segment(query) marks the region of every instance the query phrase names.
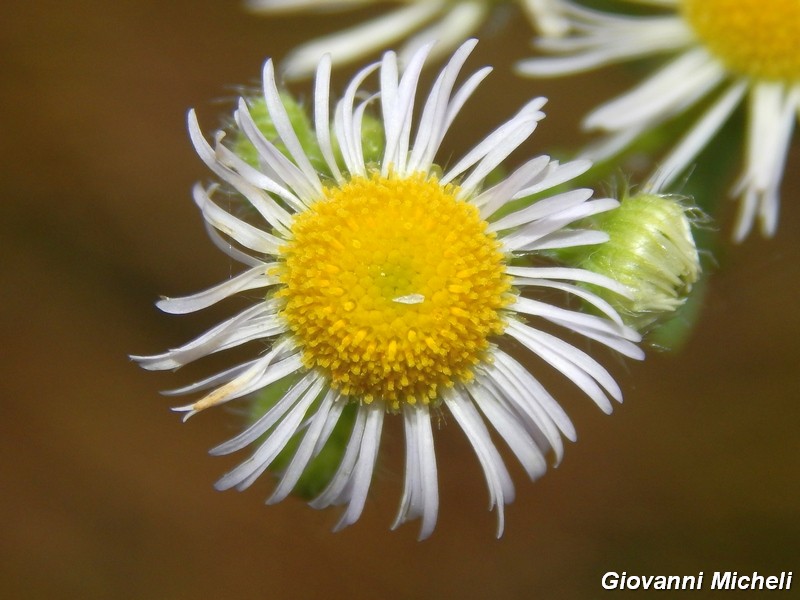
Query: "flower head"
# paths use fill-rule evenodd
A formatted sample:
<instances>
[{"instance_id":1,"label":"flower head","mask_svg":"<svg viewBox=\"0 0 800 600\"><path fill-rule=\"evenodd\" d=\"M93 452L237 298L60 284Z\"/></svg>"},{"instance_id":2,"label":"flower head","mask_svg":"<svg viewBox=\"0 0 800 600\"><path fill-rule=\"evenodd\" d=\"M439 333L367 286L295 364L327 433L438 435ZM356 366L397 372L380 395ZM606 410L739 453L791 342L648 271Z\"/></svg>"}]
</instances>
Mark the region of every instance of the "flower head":
<instances>
[{"instance_id":1,"label":"flower head","mask_svg":"<svg viewBox=\"0 0 800 600\"><path fill-rule=\"evenodd\" d=\"M557 0L313 0L247 0L248 7L255 12L267 14L280 14L310 10L323 11L352 9L371 5L400 4L401 6L376 18L334 34L328 35L304 44L292 52L282 66L285 75L290 78L311 76L323 54L331 54L334 65L352 62L404 40L405 44L399 52L400 61L403 65L417 49L432 41L438 41L434 53L443 58L470 36L474 34L499 4L519 4L542 35L558 35L565 29L565 22L557 10Z\"/></svg>"},{"instance_id":2,"label":"flower head","mask_svg":"<svg viewBox=\"0 0 800 600\"><path fill-rule=\"evenodd\" d=\"M503 532L503 505L513 499L514 487L484 421L494 426L533 479L545 471L551 452L557 462L563 451L562 435L574 440L575 430L561 407L522 365L499 346L512 338L564 374L608 413L621 391L608 372L582 350L524 320L554 325L640 359L639 338L607 303L574 283L589 283L626 294L624 285L582 269L513 265L516 255L541 256L543 250L604 242L606 234L569 227L574 221L615 208L617 200L591 198L591 190L565 191L498 218L497 213L512 199L546 191L588 169L586 161L560 164L543 155L528 161L499 183L484 189L484 178L531 135L542 116L543 98L534 99L446 170L434 162L440 144L462 106L490 70L484 67L454 89L461 67L476 42L462 44L438 76L414 124L418 77L430 47L418 50L401 76L394 52L356 74L330 117L329 57L318 66L313 104L315 141L325 167L314 168L291 118L277 87L271 60L264 67L264 101L275 131L271 141L257 125L245 100L239 102L234 125L257 150L257 166L239 157L221 132L212 147L203 136L193 112L189 116L190 135L200 156L224 183L194 189L194 198L220 247L250 268L210 290L189 297L164 299L157 304L167 313L191 313L245 290L264 290L254 305L184 346L156 356L135 358L147 369L173 369L210 354L258 339L270 349L248 362L175 392L212 391L181 409L189 415L260 390L289 376L295 383L242 433L214 450L215 455L233 452L258 442L252 456L218 481L217 488L245 488L270 467L291 440L301 439L270 500L275 502L289 495L312 458L324 448L344 409L357 411L340 466L311 506L346 505L339 527L355 522L362 512L377 457L384 418L402 416L407 443L404 491L396 524L421 516L421 538L431 534L438 511L437 470L433 443L432 414L446 409L463 429L481 462ZM520 290L563 291L593 304L604 316L589 315L524 296ZM377 162L365 161L362 123L374 103L379 104L383 151ZM251 215L216 203L225 190L244 201ZM380 93L362 96L362 83L378 69Z\"/></svg>"},{"instance_id":3,"label":"flower head","mask_svg":"<svg viewBox=\"0 0 800 600\"><path fill-rule=\"evenodd\" d=\"M702 213L690 205L687 198L661 194L653 190L644 190L635 194L624 192L619 208L593 217L594 227L609 234L609 241L597 247L583 247L571 251L574 263L587 270L605 275L625 285L631 293L627 298L606 289L594 286L588 286L601 297L608 300L621 315L624 321L639 331L672 317L677 309L684 305L700 276L701 269L699 256L692 233L692 225L703 220Z\"/></svg>"},{"instance_id":4,"label":"flower head","mask_svg":"<svg viewBox=\"0 0 800 600\"><path fill-rule=\"evenodd\" d=\"M620 150L639 135L707 100L709 106L669 155L652 182L654 188L664 188L674 181L707 145L740 104L747 100L749 111L745 165L732 193L741 199L734 235L737 242L747 236L758 218L763 235L772 236L777 228L780 184L792 131L800 109L800 44L796 43L800 24L800 2L788 0L626 0L667 8L671 13L645 17L616 15L584 9L563 1L563 7L572 24L575 34L558 40L541 40L540 48L562 56L526 60L518 66L522 73L535 76L568 74L625 60L665 53L678 56L630 92L596 109L586 117L584 125L613 133L595 159Z\"/></svg>"}]
</instances>

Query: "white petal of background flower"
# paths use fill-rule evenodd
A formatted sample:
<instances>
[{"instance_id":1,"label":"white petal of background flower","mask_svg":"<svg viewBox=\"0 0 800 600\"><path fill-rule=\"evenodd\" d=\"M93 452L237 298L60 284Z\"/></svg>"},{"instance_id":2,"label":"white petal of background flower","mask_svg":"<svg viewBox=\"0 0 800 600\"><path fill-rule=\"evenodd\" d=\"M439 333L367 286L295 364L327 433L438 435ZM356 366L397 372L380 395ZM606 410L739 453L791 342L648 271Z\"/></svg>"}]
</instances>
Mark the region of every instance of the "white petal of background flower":
<instances>
[{"instance_id":1,"label":"white petal of background flower","mask_svg":"<svg viewBox=\"0 0 800 600\"><path fill-rule=\"evenodd\" d=\"M637 87L592 111L584 121L585 127L610 132L605 140L587 149L586 156L598 160L604 160L622 151L639 137L702 102L711 102L712 106L696 123L689 125L687 133L652 176L657 188L662 189L688 170L699 153L713 143L716 135L747 95L749 106L748 139L743 171L730 193L741 201L732 238L738 242L745 239L758 219L763 236L771 237L777 229L780 185L793 128L798 117L799 74L777 76L772 73L760 74L761 64L770 63L773 50L759 46L753 72L741 72L732 67L696 27L682 3L675 0L627 0L671 9L675 14L660 13L652 16L631 16L583 8L566 1L562 2L564 14L570 23L571 34L554 39L547 38L537 41L538 48L553 56L537 57L519 62L516 68L520 74L533 77L568 75L637 58L676 55L666 65L645 78ZM758 31L759 39L787 39L799 16L794 4L743 3L732 18L761 27L756 17L776 11L779 18L769 22L768 27L784 27L785 31ZM740 43L736 40L723 40L730 49ZM775 52L782 53L786 46L777 41ZM718 36L727 29L720 25L712 34ZM789 60L783 53L778 58Z\"/></svg>"}]
</instances>

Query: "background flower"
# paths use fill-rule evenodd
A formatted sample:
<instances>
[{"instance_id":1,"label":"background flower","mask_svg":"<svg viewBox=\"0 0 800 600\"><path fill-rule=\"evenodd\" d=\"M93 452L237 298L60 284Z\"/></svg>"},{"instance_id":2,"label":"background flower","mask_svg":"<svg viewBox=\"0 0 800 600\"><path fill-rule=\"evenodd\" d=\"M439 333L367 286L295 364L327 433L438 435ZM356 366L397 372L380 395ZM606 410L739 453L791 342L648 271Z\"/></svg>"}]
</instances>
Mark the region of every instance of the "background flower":
<instances>
[{"instance_id":1,"label":"background flower","mask_svg":"<svg viewBox=\"0 0 800 600\"><path fill-rule=\"evenodd\" d=\"M773 236L778 224L779 190L792 132L800 107L800 53L795 39L800 28L800 4L793 0L627 0L631 3L673 8L671 13L652 16L630 16L586 9L563 1L565 13L569 16L574 35L560 39L541 39L538 47L559 57L535 58L519 63L519 72L533 76L565 75L621 61L667 53L678 56L628 93L593 110L584 121L585 127L611 132L611 137L591 155L597 159L615 154L638 137L706 100L710 106L688 127L688 131L664 161L652 183L660 189L672 183L691 166L700 151L712 140L742 102L748 102L747 139L744 168L732 192L741 202L733 237L740 242L750 231L757 217L764 235Z\"/></svg>"},{"instance_id":2,"label":"background flower","mask_svg":"<svg viewBox=\"0 0 800 600\"><path fill-rule=\"evenodd\" d=\"M290 78L308 76L313 72L320 58L327 53L332 54L334 66L366 57L375 52L398 45L401 62L405 63L414 51L432 41L437 41L433 56L444 57L463 41L478 32L484 22L503 4L515 4L525 11L533 24L544 35L559 35L566 26L558 11L558 0L408 0L383 1L379 0L248 0L247 4L252 11L269 15L305 11L321 13L377 5L400 5L389 12L360 24L304 43L293 51L282 64L283 73Z\"/></svg>"}]
</instances>

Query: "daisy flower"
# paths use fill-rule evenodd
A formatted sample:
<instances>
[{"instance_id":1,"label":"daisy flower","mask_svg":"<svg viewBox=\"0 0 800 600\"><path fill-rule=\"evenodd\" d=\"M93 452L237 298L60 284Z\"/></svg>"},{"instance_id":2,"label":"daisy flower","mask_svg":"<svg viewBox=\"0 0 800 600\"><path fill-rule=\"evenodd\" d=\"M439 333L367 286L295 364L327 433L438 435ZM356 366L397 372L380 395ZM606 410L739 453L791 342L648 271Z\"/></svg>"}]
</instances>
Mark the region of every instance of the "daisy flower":
<instances>
[{"instance_id":1,"label":"daisy flower","mask_svg":"<svg viewBox=\"0 0 800 600\"><path fill-rule=\"evenodd\" d=\"M153 357L134 357L145 369L174 369L213 353L254 341L268 349L250 361L176 391L180 394L210 389L202 398L177 409L189 415L252 393L291 375L297 380L273 406L237 436L211 451L222 455L257 445L250 457L219 480L217 489L247 488L267 469L292 439L301 441L267 502L277 502L289 494L313 456L321 451L346 406L356 407L356 417L339 467L312 506L346 505L338 527L354 523L362 512L376 463L384 418L402 418L406 441L404 488L395 525L421 516L421 539L430 534L437 518L438 491L432 420L446 410L464 431L484 470L492 507L498 506L498 535L503 531L503 505L513 500L514 486L486 425L492 425L533 479L544 473L549 459L561 460L562 438L575 439L574 428L564 411L533 375L499 345L513 339L562 373L607 413L622 393L610 374L585 352L540 326L551 325L598 342L634 359L642 359L638 334L626 326L608 303L578 284L590 284L628 294L627 288L609 278L584 270L543 264L516 266L516 255L541 256L545 250L605 242L606 234L569 225L618 206L616 199L591 199L591 189L558 193L500 217L495 216L512 199L543 192L587 170L587 161L560 164L543 155L528 161L503 180L484 189L484 178L535 131L545 99L537 97L447 169L433 162L441 143L461 108L491 69L483 67L456 89L457 76L476 42L470 39L457 50L437 78L414 124L418 79L430 47L417 51L401 74L395 53L357 73L332 111L330 101L331 58L323 58L317 70L313 108L316 141L326 166L316 170L305 152L276 85L273 62L265 62L262 91L277 139L268 140L253 120L247 101L239 100L234 126L258 149L257 168L231 150L221 132L210 145L190 111L189 133L200 157L224 183L195 187L194 198L220 248L249 267L239 275L195 296L162 299L157 305L167 313L188 314L244 291L259 290L260 298L250 307L183 346ZM385 141L379 162L365 162L361 140L364 112L378 103ZM565 292L595 307L597 315L581 313L530 296ZM252 221L240 217L225 188L252 206ZM378 71L379 94L362 95L363 81Z\"/></svg>"},{"instance_id":2,"label":"daisy flower","mask_svg":"<svg viewBox=\"0 0 800 600\"><path fill-rule=\"evenodd\" d=\"M401 64L405 64L415 50L432 41L438 41L434 52L440 59L449 54L461 43L476 32L498 4L519 4L542 35L557 35L565 29L565 22L556 10L557 0L396 0L389 2L374 0L249 0L246 5L254 12L269 14L291 13L307 10L324 11L352 9L381 4L401 4L387 13L366 22L303 44L291 53L282 65L284 75L292 79L311 75L323 54L331 54L334 66L360 59L405 40L405 45L399 52Z\"/></svg>"},{"instance_id":3,"label":"daisy flower","mask_svg":"<svg viewBox=\"0 0 800 600\"><path fill-rule=\"evenodd\" d=\"M670 14L640 17L604 13L581 8L562 0L566 17L570 19L575 36L539 41L541 49L564 56L526 60L518 66L521 73L534 76L565 75L621 61L665 53L677 56L633 90L597 108L585 118L584 125L613 133L595 158L617 152L641 134L707 100L710 105L678 143L652 180L654 188L664 188L685 170L743 102L747 104L749 113L744 168L731 193L741 200L733 237L739 242L746 237L758 218L763 236L773 236L778 223L779 188L794 124L800 109L800 2L793 0L626 0L632 3L669 8Z\"/></svg>"}]
</instances>

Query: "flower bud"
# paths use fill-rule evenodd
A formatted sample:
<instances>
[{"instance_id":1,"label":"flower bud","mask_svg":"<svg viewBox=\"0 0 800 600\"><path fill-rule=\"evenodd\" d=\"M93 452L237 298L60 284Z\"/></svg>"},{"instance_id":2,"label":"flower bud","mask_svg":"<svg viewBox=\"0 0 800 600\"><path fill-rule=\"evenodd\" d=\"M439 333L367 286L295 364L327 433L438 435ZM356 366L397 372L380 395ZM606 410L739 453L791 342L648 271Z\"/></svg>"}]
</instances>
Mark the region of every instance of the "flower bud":
<instances>
[{"instance_id":1,"label":"flower bud","mask_svg":"<svg viewBox=\"0 0 800 600\"><path fill-rule=\"evenodd\" d=\"M636 329L643 329L670 316L684 304L701 272L698 253L692 233L692 224L699 211L687 205L684 198L653 193L643 193L623 198L618 208L596 216L595 226L609 235L609 242L589 248L579 262L580 267L609 277L630 288L630 299L603 289L593 290L612 304L620 313L625 322Z\"/></svg>"}]
</instances>

